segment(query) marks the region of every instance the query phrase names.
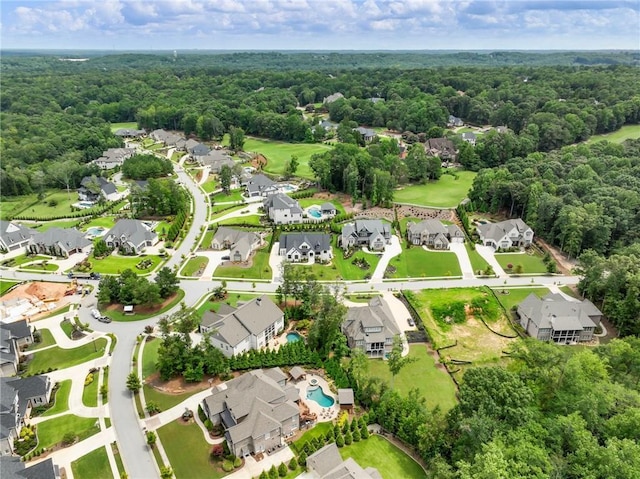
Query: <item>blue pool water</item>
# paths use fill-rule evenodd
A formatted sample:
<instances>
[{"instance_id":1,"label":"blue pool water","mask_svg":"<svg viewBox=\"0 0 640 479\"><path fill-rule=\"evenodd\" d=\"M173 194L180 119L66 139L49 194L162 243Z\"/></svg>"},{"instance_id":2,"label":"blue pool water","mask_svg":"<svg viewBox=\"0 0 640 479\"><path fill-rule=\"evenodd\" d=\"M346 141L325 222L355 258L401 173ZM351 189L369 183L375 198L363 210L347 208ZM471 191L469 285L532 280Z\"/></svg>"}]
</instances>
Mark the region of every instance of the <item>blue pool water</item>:
<instances>
[{"instance_id":1,"label":"blue pool water","mask_svg":"<svg viewBox=\"0 0 640 479\"><path fill-rule=\"evenodd\" d=\"M290 343L296 342L300 340L301 338L300 334L299 334L295 332L289 332L291 333L287 333L286 338L287 342Z\"/></svg>"},{"instance_id":2,"label":"blue pool water","mask_svg":"<svg viewBox=\"0 0 640 479\"><path fill-rule=\"evenodd\" d=\"M307 390L307 398L316 402L322 407L330 407L334 405L335 401L331 396L326 395L320 386L315 387L309 387Z\"/></svg>"},{"instance_id":3,"label":"blue pool water","mask_svg":"<svg viewBox=\"0 0 640 479\"><path fill-rule=\"evenodd\" d=\"M104 228L100 227L92 227L87 230L88 235L97 236L102 235L102 234L105 230Z\"/></svg>"},{"instance_id":4,"label":"blue pool water","mask_svg":"<svg viewBox=\"0 0 640 479\"><path fill-rule=\"evenodd\" d=\"M322 216L321 211L316 207L310 207L308 211L310 215L314 217L315 218L321 218Z\"/></svg>"},{"instance_id":5,"label":"blue pool water","mask_svg":"<svg viewBox=\"0 0 640 479\"><path fill-rule=\"evenodd\" d=\"M281 189L285 192L289 192L296 191L296 187L292 185L288 184L285 184L281 186Z\"/></svg>"}]
</instances>

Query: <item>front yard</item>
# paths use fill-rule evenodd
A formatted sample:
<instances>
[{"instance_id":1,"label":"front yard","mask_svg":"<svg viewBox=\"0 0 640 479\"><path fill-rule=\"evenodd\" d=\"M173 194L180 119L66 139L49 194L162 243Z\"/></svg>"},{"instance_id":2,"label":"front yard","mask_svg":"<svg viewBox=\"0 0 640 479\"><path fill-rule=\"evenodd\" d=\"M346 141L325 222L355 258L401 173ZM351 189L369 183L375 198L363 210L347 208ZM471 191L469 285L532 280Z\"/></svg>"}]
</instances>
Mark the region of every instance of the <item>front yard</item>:
<instances>
[{"instance_id":1,"label":"front yard","mask_svg":"<svg viewBox=\"0 0 640 479\"><path fill-rule=\"evenodd\" d=\"M106 274L119 274L124 270L129 269L133 271L137 274L145 275L150 273L164 260L160 256L152 255L128 256L117 256L112 254L102 259L88 258L92 265L91 271ZM151 260L151 265L145 269L138 269L136 266L144 260Z\"/></svg>"},{"instance_id":2,"label":"front yard","mask_svg":"<svg viewBox=\"0 0 640 479\"><path fill-rule=\"evenodd\" d=\"M418 205L418 206L451 208L455 207L466 197L471 187L476 174L476 172L457 170L458 179L451 175L443 174L439 180L425 184L418 184L405 186L394 192L394 201L398 203L404 203Z\"/></svg>"},{"instance_id":3,"label":"front yard","mask_svg":"<svg viewBox=\"0 0 640 479\"><path fill-rule=\"evenodd\" d=\"M526 252L524 253L496 253L495 258L503 269L510 274L515 274L519 265L522 266L522 270L519 274L547 273L547 269L542 259L542 257L536 254ZM509 265L513 265L513 268L509 269Z\"/></svg>"},{"instance_id":4,"label":"front yard","mask_svg":"<svg viewBox=\"0 0 640 479\"><path fill-rule=\"evenodd\" d=\"M105 447L103 446L79 458L71 463L71 467L74 479L111 479L113 476Z\"/></svg>"},{"instance_id":5,"label":"front yard","mask_svg":"<svg viewBox=\"0 0 640 479\"><path fill-rule=\"evenodd\" d=\"M512 307L517 306L528 296L533 293L540 297L542 297L549 293L549 289L544 287L530 288L524 287L526 288L494 288L494 291L498 299L508 313ZM503 290L506 294L502 294Z\"/></svg>"},{"instance_id":6,"label":"front yard","mask_svg":"<svg viewBox=\"0 0 640 479\"><path fill-rule=\"evenodd\" d=\"M32 358L28 363L26 373L30 375L42 373L50 369L62 369L77 365L97 358L102 356L107 343L106 338L98 338L89 343L79 347L71 349L63 349L57 346L40 352L33 353Z\"/></svg>"},{"instance_id":7,"label":"front yard","mask_svg":"<svg viewBox=\"0 0 640 479\"><path fill-rule=\"evenodd\" d=\"M235 265L231 262L229 266L218 266L214 272L213 276L221 278L250 279L255 279L270 280L272 277L272 271L269 265L269 259L270 253L268 249L269 237L265 239L266 245L256 251L250 259L251 263L249 266Z\"/></svg>"},{"instance_id":8,"label":"front yard","mask_svg":"<svg viewBox=\"0 0 640 479\"><path fill-rule=\"evenodd\" d=\"M62 442L63 438L66 434L73 434L78 442L83 440L99 432L98 422L97 418L87 418L76 416L72 414L68 414L59 417L50 419L37 425L38 446L39 450L44 448L49 449L53 446Z\"/></svg>"},{"instance_id":9,"label":"front yard","mask_svg":"<svg viewBox=\"0 0 640 479\"><path fill-rule=\"evenodd\" d=\"M131 321L137 321L161 314L172 308L181 301L185 294L183 290L179 289L177 293L164 300L164 302L153 306L146 306L140 305L134 307L134 314L130 315L123 313L123 305L107 305L105 308L104 305L100 305L100 309L103 314L109 317L113 320L126 322Z\"/></svg>"},{"instance_id":10,"label":"front yard","mask_svg":"<svg viewBox=\"0 0 640 479\"><path fill-rule=\"evenodd\" d=\"M201 276L201 272L203 272L207 265L209 261L208 257L200 256L196 256L196 257L189 259L183 268L182 267L181 275L186 277Z\"/></svg>"},{"instance_id":11,"label":"front yard","mask_svg":"<svg viewBox=\"0 0 640 479\"><path fill-rule=\"evenodd\" d=\"M452 252L444 251L428 251L419 246L415 246L403 251L400 255L395 257L388 264L397 270L388 277L401 278L440 277L453 277L462 275L461 269L456 255Z\"/></svg>"}]
</instances>

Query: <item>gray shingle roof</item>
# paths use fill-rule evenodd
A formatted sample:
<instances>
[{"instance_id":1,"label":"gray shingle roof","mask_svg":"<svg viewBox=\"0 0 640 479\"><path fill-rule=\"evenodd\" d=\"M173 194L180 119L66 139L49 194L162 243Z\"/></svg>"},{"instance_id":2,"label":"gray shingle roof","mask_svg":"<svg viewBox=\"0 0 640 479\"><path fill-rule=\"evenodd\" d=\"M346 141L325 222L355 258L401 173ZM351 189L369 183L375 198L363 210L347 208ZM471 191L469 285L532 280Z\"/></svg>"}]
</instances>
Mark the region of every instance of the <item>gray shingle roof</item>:
<instances>
[{"instance_id":1,"label":"gray shingle roof","mask_svg":"<svg viewBox=\"0 0 640 479\"><path fill-rule=\"evenodd\" d=\"M283 193L277 193L266 197L263 203L264 207L267 211L273 208L276 209L289 209L291 213L295 213L302 214L302 210L299 205L297 201L291 198Z\"/></svg>"},{"instance_id":2,"label":"gray shingle roof","mask_svg":"<svg viewBox=\"0 0 640 479\"><path fill-rule=\"evenodd\" d=\"M383 342L388 338L392 337L400 333L397 326L392 313L388 305L384 299L380 297L375 297L369 302L368 306L348 308L347 317L342 326L343 332L351 339L355 341L360 340L367 342ZM381 332L365 332L365 328L381 328Z\"/></svg>"},{"instance_id":3,"label":"gray shingle roof","mask_svg":"<svg viewBox=\"0 0 640 479\"><path fill-rule=\"evenodd\" d=\"M252 176L248 181L246 186L249 193L254 193L256 192L261 193L266 190L270 190L275 188L276 183L269 178L262 174L258 174Z\"/></svg>"},{"instance_id":4,"label":"gray shingle roof","mask_svg":"<svg viewBox=\"0 0 640 479\"><path fill-rule=\"evenodd\" d=\"M354 394L353 389L349 388L344 388L346 389L338 389L338 401L340 405L350 405L354 404Z\"/></svg>"},{"instance_id":5,"label":"gray shingle roof","mask_svg":"<svg viewBox=\"0 0 640 479\"><path fill-rule=\"evenodd\" d=\"M18 223L14 223L9 221L0 220L0 238L7 247L10 247L15 244L19 244L28 240L36 231L29 228Z\"/></svg>"},{"instance_id":6,"label":"gray shingle roof","mask_svg":"<svg viewBox=\"0 0 640 479\"><path fill-rule=\"evenodd\" d=\"M21 462L20 458L7 456L2 456L0 459L0 476L3 479L55 479L59 477L56 466L54 466L52 459L47 459L36 464L25 467L25 463Z\"/></svg>"},{"instance_id":7,"label":"gray shingle roof","mask_svg":"<svg viewBox=\"0 0 640 479\"><path fill-rule=\"evenodd\" d=\"M42 245L47 248L59 245L68 251L75 249L82 249L92 244L92 242L85 237L85 234L74 228L69 228L65 229L54 227L43 232L34 234L29 244L35 244Z\"/></svg>"},{"instance_id":8,"label":"gray shingle roof","mask_svg":"<svg viewBox=\"0 0 640 479\"><path fill-rule=\"evenodd\" d=\"M447 230L443 224L439 220L433 219L427 219L429 220L424 220L418 223L413 223L411 222L407 223L407 230L412 234L418 234L423 232L427 232L434 235L439 233L445 235L447 234Z\"/></svg>"},{"instance_id":9,"label":"gray shingle roof","mask_svg":"<svg viewBox=\"0 0 640 479\"><path fill-rule=\"evenodd\" d=\"M287 233L280 236L280 248L289 251L292 249L300 249L300 246L306 243L316 253L329 250L331 249L331 237L329 234L319 233Z\"/></svg>"},{"instance_id":10,"label":"gray shingle roof","mask_svg":"<svg viewBox=\"0 0 640 479\"><path fill-rule=\"evenodd\" d=\"M110 237L115 237L119 238L124 237L126 241L128 241L137 246L146 241L153 241L157 237L156 233L149 230L141 221L133 219L119 219L116 223L104 236L105 240Z\"/></svg>"},{"instance_id":11,"label":"gray shingle roof","mask_svg":"<svg viewBox=\"0 0 640 479\"><path fill-rule=\"evenodd\" d=\"M515 218L496 223L481 224L477 226L478 232L483 239L490 239L496 242L502 238L515 227L521 235L530 227L520 218Z\"/></svg>"},{"instance_id":12,"label":"gray shingle roof","mask_svg":"<svg viewBox=\"0 0 640 479\"><path fill-rule=\"evenodd\" d=\"M117 189L115 185L103 177L95 176L97 177L85 176L81 181L81 187L87 188L95 178L101 190L106 196L112 194L117 193Z\"/></svg>"},{"instance_id":13,"label":"gray shingle roof","mask_svg":"<svg viewBox=\"0 0 640 479\"><path fill-rule=\"evenodd\" d=\"M571 301L560 295L548 294L543 299L532 293L523 300L518 307L519 313L525 315L536 325L538 329L547 329L551 328L555 331L562 331L569 330L573 331L585 328L592 328L596 326L587 311L593 316L601 316L600 311L591 304L585 305L579 301Z\"/></svg>"},{"instance_id":14,"label":"gray shingle roof","mask_svg":"<svg viewBox=\"0 0 640 479\"><path fill-rule=\"evenodd\" d=\"M308 469L315 472L320 479L381 479L379 472L374 467L369 467L365 470L352 458L348 458L343 461L335 443L331 443L323 447L308 457L306 463Z\"/></svg>"}]
</instances>

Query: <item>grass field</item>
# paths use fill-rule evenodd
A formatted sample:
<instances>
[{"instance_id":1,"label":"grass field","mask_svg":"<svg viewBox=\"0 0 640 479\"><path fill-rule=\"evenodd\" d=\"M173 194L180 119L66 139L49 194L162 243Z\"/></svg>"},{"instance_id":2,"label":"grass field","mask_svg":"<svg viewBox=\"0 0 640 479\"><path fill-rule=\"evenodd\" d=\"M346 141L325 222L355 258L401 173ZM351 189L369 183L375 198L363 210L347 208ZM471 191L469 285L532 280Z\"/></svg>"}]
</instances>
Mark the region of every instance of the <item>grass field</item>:
<instances>
[{"instance_id":1,"label":"grass field","mask_svg":"<svg viewBox=\"0 0 640 479\"><path fill-rule=\"evenodd\" d=\"M401 278L432 277L461 276L462 272L456 255L452 252L442 251L427 251L420 247L413 247L404 250L400 255L393 258L389 264L396 268L396 272L390 277Z\"/></svg>"},{"instance_id":2,"label":"grass field","mask_svg":"<svg viewBox=\"0 0 640 479\"><path fill-rule=\"evenodd\" d=\"M200 276L195 274L200 271L204 271L209 261L208 257L200 256L196 256L196 257L189 259L185 265L182 269L180 273L183 276L191 277L194 276Z\"/></svg>"},{"instance_id":3,"label":"grass field","mask_svg":"<svg viewBox=\"0 0 640 479\"><path fill-rule=\"evenodd\" d=\"M99 432L99 427L97 418L85 418L76 416L72 414L68 414L42 422L37 425L38 444L38 448L49 448L61 442L65 434L72 433L76 436L78 441L85 439Z\"/></svg>"},{"instance_id":4,"label":"grass field","mask_svg":"<svg viewBox=\"0 0 640 479\"><path fill-rule=\"evenodd\" d=\"M64 412L69 409L69 397L71 389L72 383L71 379L61 381L58 389L55 396L55 402L53 406L48 410L41 416L50 416Z\"/></svg>"},{"instance_id":5,"label":"grass field","mask_svg":"<svg viewBox=\"0 0 640 479\"><path fill-rule=\"evenodd\" d=\"M149 274L161 263L162 259L160 256L151 255L133 256L117 256L111 255L103 259L99 259L91 258L90 261L92 265L92 271L107 274L119 274L126 269L130 269L137 274L144 275ZM148 269L142 270L135 267L141 261L144 259L148 259L152 260L152 264Z\"/></svg>"},{"instance_id":6,"label":"grass field","mask_svg":"<svg viewBox=\"0 0 640 479\"><path fill-rule=\"evenodd\" d=\"M74 479L112 479L113 475L111 469L108 458L106 448L103 446L79 458L71 463L71 468L73 473Z\"/></svg>"},{"instance_id":7,"label":"grass field","mask_svg":"<svg viewBox=\"0 0 640 479\"><path fill-rule=\"evenodd\" d=\"M8 290L13 286L20 283L19 281L13 281L1 279L0 282L0 296L4 295L6 292Z\"/></svg>"},{"instance_id":8,"label":"grass field","mask_svg":"<svg viewBox=\"0 0 640 479\"><path fill-rule=\"evenodd\" d=\"M27 351L34 351L50 346L55 345L56 343L55 339L49 329L44 328L42 329L37 329L40 334L41 340L39 343L34 343L27 348Z\"/></svg>"},{"instance_id":9,"label":"grass field","mask_svg":"<svg viewBox=\"0 0 640 479\"><path fill-rule=\"evenodd\" d=\"M380 473L383 479L394 479L398 478L409 479L419 479L427 477L421 466L410 457L397 447L385 439L379 436L374 435L365 440L357 442L339 449L340 454L343 459L352 458L363 468L370 467L375 467Z\"/></svg>"},{"instance_id":10,"label":"grass field","mask_svg":"<svg viewBox=\"0 0 640 479\"><path fill-rule=\"evenodd\" d=\"M117 123L111 123L110 126L112 132L114 132L119 129L138 129L137 122L121 122Z\"/></svg>"},{"instance_id":11,"label":"grass field","mask_svg":"<svg viewBox=\"0 0 640 479\"><path fill-rule=\"evenodd\" d=\"M158 360L158 350L162 342L161 338L154 338L149 341L144 342L142 365L142 379L145 379L156 371L156 364Z\"/></svg>"},{"instance_id":12,"label":"grass field","mask_svg":"<svg viewBox=\"0 0 640 479\"><path fill-rule=\"evenodd\" d=\"M125 315L123 311L119 310L106 310L102 309L102 313L112 319L112 320L126 322L142 320L153 316L160 315L172 308L182 300L185 294L183 290L180 288L174 298L167 304L159 310L143 314L138 312L132 315Z\"/></svg>"},{"instance_id":13,"label":"grass field","mask_svg":"<svg viewBox=\"0 0 640 479\"><path fill-rule=\"evenodd\" d=\"M45 371L50 368L55 369L62 369L77 365L97 358L103 355L107 340L104 338L99 338L80 347L69 349L63 349L57 346L40 352L33 353L31 362L29 361L26 372L29 374L36 374L41 371Z\"/></svg>"},{"instance_id":14,"label":"grass field","mask_svg":"<svg viewBox=\"0 0 640 479\"><path fill-rule=\"evenodd\" d=\"M635 139L640 138L640 125L627 125L622 127L618 130L614 132L605 134L595 135L591 137L587 140L587 143L591 143L604 140L616 143L621 143L628 139Z\"/></svg>"},{"instance_id":15,"label":"grass field","mask_svg":"<svg viewBox=\"0 0 640 479\"><path fill-rule=\"evenodd\" d=\"M34 228L40 232L44 232L54 227L64 229L68 229L72 228L77 227L79 220L55 220L39 223L24 223L26 226Z\"/></svg>"},{"instance_id":16,"label":"grass field","mask_svg":"<svg viewBox=\"0 0 640 479\"><path fill-rule=\"evenodd\" d=\"M217 181L213 177L209 176L206 181L202 184L201 183L201 188L207 193L211 193L216 190L219 186Z\"/></svg>"},{"instance_id":17,"label":"grass field","mask_svg":"<svg viewBox=\"0 0 640 479\"><path fill-rule=\"evenodd\" d=\"M205 479L217 479L227 475L217 464L210 462L209 457L212 448L205 440L202 431L198 425L194 423L185 424L179 419L159 428L157 432L164 448L176 478Z\"/></svg>"},{"instance_id":18,"label":"grass field","mask_svg":"<svg viewBox=\"0 0 640 479\"><path fill-rule=\"evenodd\" d=\"M250 267L232 266L218 266L214 272L213 276L216 277L228 278L247 279L272 279L272 271L269 265L269 256L270 254L268 250L269 238L267 237L265 246L255 252L251 259L252 262Z\"/></svg>"},{"instance_id":19,"label":"grass field","mask_svg":"<svg viewBox=\"0 0 640 479\"><path fill-rule=\"evenodd\" d=\"M215 204L222 203L243 201L245 199L242 195L242 190L238 189L231 190L229 194L222 192L218 193L212 196L212 198Z\"/></svg>"},{"instance_id":20,"label":"grass field","mask_svg":"<svg viewBox=\"0 0 640 479\"><path fill-rule=\"evenodd\" d=\"M517 265L522 265L523 269L522 274L543 273L547 272L546 266L542 260L542 257L534 254L520 253L495 253L495 258L503 269L509 274L513 274ZM513 270L509 271L507 268L508 263L513 265Z\"/></svg>"},{"instance_id":21,"label":"grass field","mask_svg":"<svg viewBox=\"0 0 640 479\"><path fill-rule=\"evenodd\" d=\"M465 242L465 246L474 272L480 271L484 271L488 266L488 264L484 258L474 249L472 250L469 241Z\"/></svg>"},{"instance_id":22,"label":"grass field","mask_svg":"<svg viewBox=\"0 0 640 479\"><path fill-rule=\"evenodd\" d=\"M333 428L333 425L329 422L320 422L322 423L317 423L314 427L305 432L302 436L293 443L293 449L298 452L300 452L306 443L318 437L325 436L327 432Z\"/></svg>"},{"instance_id":23,"label":"grass field","mask_svg":"<svg viewBox=\"0 0 640 479\"><path fill-rule=\"evenodd\" d=\"M294 155L298 156L299 164L296 174L297 176L313 180L314 176L308 164L312 155L318 153L323 153L329 150L329 146L322 144L290 143L266 140L250 137L245 140L244 151L259 153L267 158L267 164L263 169L265 172L278 175L282 175L287 161Z\"/></svg>"},{"instance_id":24,"label":"grass field","mask_svg":"<svg viewBox=\"0 0 640 479\"><path fill-rule=\"evenodd\" d=\"M92 227L102 227L106 229L109 229L115 225L115 216L100 216L102 217L95 218L90 221L82 227L82 230L85 231Z\"/></svg>"},{"instance_id":25,"label":"grass field","mask_svg":"<svg viewBox=\"0 0 640 479\"><path fill-rule=\"evenodd\" d=\"M200 244L200 248L199 249L203 250L207 250L210 248L215 232L214 230L207 230Z\"/></svg>"},{"instance_id":26,"label":"grass field","mask_svg":"<svg viewBox=\"0 0 640 479\"><path fill-rule=\"evenodd\" d=\"M318 198L305 198L297 200L301 207L304 209L310 206L315 205L321 206L325 201ZM333 204L336 208L338 213L336 214L344 214L345 210L342 204L337 200L330 200L329 202Z\"/></svg>"},{"instance_id":27,"label":"grass field","mask_svg":"<svg viewBox=\"0 0 640 479\"><path fill-rule=\"evenodd\" d=\"M10 267L17 267L23 265L27 263L39 261L50 260L53 258L49 256L37 255L29 255L24 254L17 256L4 261L3 260L3 265L6 265Z\"/></svg>"},{"instance_id":28,"label":"grass field","mask_svg":"<svg viewBox=\"0 0 640 479\"><path fill-rule=\"evenodd\" d=\"M425 344L411 344L409 356L418 360L404 367L394 380L394 389L403 394L408 394L410 390L417 388L426 402L426 406L431 409L438 405L446 412L455 406L457 402L455 385L446 371L437 368L436 361L429 353ZM391 375L386 361L371 359L369 363L369 375L382 378L390 383Z\"/></svg>"},{"instance_id":29,"label":"grass field","mask_svg":"<svg viewBox=\"0 0 640 479\"><path fill-rule=\"evenodd\" d=\"M50 264L42 262L30 264L29 265L23 266L19 269L34 271L43 272L51 272L59 270L59 266L55 264Z\"/></svg>"},{"instance_id":30,"label":"grass field","mask_svg":"<svg viewBox=\"0 0 640 479\"><path fill-rule=\"evenodd\" d=\"M159 391L146 384L143 385L145 400L148 404L151 401L158 405L161 411L165 411L187 399L198 392L195 390L190 392L179 394L166 394Z\"/></svg>"},{"instance_id":31,"label":"grass field","mask_svg":"<svg viewBox=\"0 0 640 479\"><path fill-rule=\"evenodd\" d=\"M499 288L494 288L497 298L504 307L506 311L510 311L512 307L519 305L526 297L533 293L540 297L544 296L549 293L549 288L539 287L537 288L507 288L503 290L508 294L502 294L503 289Z\"/></svg>"},{"instance_id":32,"label":"grass field","mask_svg":"<svg viewBox=\"0 0 640 479\"><path fill-rule=\"evenodd\" d=\"M223 301L216 301L209 299L200 305L197 310L199 317L203 315L205 311L209 311L212 310L217 312L223 302L228 304L233 307L236 307L238 302L245 302L262 295L263 294L254 294L236 293L232 293Z\"/></svg>"},{"instance_id":33,"label":"grass field","mask_svg":"<svg viewBox=\"0 0 640 479\"><path fill-rule=\"evenodd\" d=\"M404 187L394 192L394 201L400 203L405 203L423 206L444 207L455 207L466 197L469 190L476 175L476 172L464 171L457 171L459 177L457 180L451 175L443 175L439 180L422 185L413 185Z\"/></svg>"},{"instance_id":34,"label":"grass field","mask_svg":"<svg viewBox=\"0 0 640 479\"><path fill-rule=\"evenodd\" d=\"M51 190L47 191L46 196L41 200L38 199L36 194L13 198L8 202L2 201L3 216L24 214L42 219L46 219L52 217L75 213L71 208L71 205L79 201L77 192L72 188L69 193L65 190ZM91 208L82 210L85 215L89 216L95 208Z\"/></svg>"},{"instance_id":35,"label":"grass field","mask_svg":"<svg viewBox=\"0 0 640 479\"><path fill-rule=\"evenodd\" d=\"M264 226L261 222L261 215L252 214L248 215L239 217L227 218L226 220L218 221L218 225L231 225L240 223L245 224L256 226Z\"/></svg>"},{"instance_id":36,"label":"grass field","mask_svg":"<svg viewBox=\"0 0 640 479\"><path fill-rule=\"evenodd\" d=\"M99 371L93 373L93 381L88 385L83 387L82 401L85 406L90 407L96 407L98 402L97 396L98 396Z\"/></svg>"}]
</instances>

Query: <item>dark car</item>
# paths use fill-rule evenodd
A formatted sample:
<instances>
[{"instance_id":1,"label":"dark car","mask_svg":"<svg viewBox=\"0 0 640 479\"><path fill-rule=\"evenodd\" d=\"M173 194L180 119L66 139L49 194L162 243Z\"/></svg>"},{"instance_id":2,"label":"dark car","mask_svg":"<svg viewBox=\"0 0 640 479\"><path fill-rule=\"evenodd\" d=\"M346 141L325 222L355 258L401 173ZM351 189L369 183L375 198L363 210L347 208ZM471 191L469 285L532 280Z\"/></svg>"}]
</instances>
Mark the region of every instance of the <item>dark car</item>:
<instances>
[{"instance_id":1,"label":"dark car","mask_svg":"<svg viewBox=\"0 0 640 479\"><path fill-rule=\"evenodd\" d=\"M409 326L413 327L415 326L415 322L414 321L410 316L407 320L407 321L409 325Z\"/></svg>"},{"instance_id":2,"label":"dark car","mask_svg":"<svg viewBox=\"0 0 640 479\"><path fill-rule=\"evenodd\" d=\"M102 317L98 318L98 321L105 323L109 323L113 320L112 319L106 316L100 316Z\"/></svg>"},{"instance_id":3,"label":"dark car","mask_svg":"<svg viewBox=\"0 0 640 479\"><path fill-rule=\"evenodd\" d=\"M228 256L222 256L221 259L223 261L228 261L230 260L230 256L226 255Z\"/></svg>"}]
</instances>

